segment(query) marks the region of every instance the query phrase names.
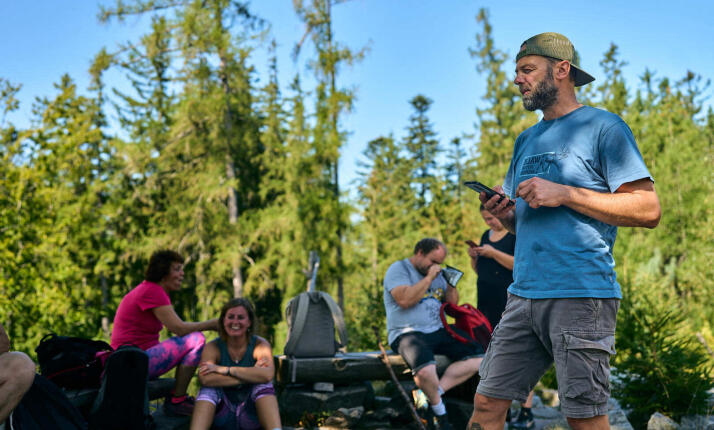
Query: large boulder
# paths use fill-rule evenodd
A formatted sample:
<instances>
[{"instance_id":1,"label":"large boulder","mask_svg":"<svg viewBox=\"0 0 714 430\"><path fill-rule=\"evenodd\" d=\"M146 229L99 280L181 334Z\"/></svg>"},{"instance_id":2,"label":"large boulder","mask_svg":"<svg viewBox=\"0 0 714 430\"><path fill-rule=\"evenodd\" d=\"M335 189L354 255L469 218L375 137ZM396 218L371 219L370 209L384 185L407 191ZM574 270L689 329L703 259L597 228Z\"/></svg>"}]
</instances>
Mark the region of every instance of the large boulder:
<instances>
[{"instance_id":1,"label":"large boulder","mask_svg":"<svg viewBox=\"0 0 714 430\"><path fill-rule=\"evenodd\" d=\"M647 424L647 430L679 430L679 425L675 421L668 417L656 411L650 418Z\"/></svg>"}]
</instances>

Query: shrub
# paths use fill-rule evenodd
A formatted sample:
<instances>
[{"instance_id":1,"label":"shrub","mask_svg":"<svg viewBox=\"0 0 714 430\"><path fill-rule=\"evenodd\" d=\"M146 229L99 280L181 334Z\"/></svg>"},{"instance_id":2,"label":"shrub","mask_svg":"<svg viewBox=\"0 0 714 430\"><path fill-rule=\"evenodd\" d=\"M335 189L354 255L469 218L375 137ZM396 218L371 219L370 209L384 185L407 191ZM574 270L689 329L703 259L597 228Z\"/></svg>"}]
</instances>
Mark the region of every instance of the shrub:
<instances>
[{"instance_id":1,"label":"shrub","mask_svg":"<svg viewBox=\"0 0 714 430\"><path fill-rule=\"evenodd\" d=\"M678 420L685 415L705 412L707 405L707 390L714 385L711 375L711 365L707 353L692 333L682 330L686 316L677 304L656 301L651 294L638 294L631 289L624 291L619 314L616 338L618 351L613 363L617 370L612 394L619 400L623 407L631 411L628 417L635 428L646 428L647 421L653 412L660 412Z\"/></svg>"}]
</instances>

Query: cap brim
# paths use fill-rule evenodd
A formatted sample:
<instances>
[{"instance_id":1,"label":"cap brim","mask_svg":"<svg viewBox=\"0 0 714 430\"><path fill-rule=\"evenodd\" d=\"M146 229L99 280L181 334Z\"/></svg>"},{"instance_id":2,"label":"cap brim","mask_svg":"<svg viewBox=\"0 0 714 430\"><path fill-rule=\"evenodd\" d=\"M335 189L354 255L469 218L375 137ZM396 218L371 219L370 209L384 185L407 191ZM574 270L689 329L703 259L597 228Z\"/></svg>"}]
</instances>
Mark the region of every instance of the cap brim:
<instances>
[{"instance_id":1,"label":"cap brim","mask_svg":"<svg viewBox=\"0 0 714 430\"><path fill-rule=\"evenodd\" d=\"M575 77L574 86L577 87L593 82L595 78L586 72L571 63L571 67L576 70Z\"/></svg>"}]
</instances>

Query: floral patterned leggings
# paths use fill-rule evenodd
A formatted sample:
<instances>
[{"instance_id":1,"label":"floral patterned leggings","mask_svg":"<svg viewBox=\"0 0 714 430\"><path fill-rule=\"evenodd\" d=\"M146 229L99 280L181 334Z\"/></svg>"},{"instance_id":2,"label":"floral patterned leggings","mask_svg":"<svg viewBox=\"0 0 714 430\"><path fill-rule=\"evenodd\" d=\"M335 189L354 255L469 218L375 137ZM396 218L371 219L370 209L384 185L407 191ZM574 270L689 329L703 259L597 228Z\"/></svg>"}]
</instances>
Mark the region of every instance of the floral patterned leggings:
<instances>
[{"instance_id":1,"label":"floral patterned leggings","mask_svg":"<svg viewBox=\"0 0 714 430\"><path fill-rule=\"evenodd\" d=\"M182 337L172 337L146 350L149 357L149 379L156 379L178 365L190 366L198 366L202 350L205 344L205 337L202 332L194 332Z\"/></svg>"}]
</instances>

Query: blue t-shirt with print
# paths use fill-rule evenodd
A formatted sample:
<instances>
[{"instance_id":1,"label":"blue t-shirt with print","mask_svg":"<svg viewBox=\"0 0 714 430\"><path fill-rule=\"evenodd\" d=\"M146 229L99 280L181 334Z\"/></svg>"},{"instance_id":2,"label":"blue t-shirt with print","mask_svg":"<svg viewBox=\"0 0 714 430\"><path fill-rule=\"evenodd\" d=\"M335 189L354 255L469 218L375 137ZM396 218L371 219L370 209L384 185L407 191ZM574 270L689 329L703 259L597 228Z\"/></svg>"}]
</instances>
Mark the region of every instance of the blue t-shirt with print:
<instances>
[{"instance_id":1,"label":"blue t-shirt with print","mask_svg":"<svg viewBox=\"0 0 714 430\"><path fill-rule=\"evenodd\" d=\"M532 208L521 198L516 198L516 231L515 264L513 274L514 281L509 288L510 293L529 299L590 297L597 298L621 298L621 292L614 269L613 249L617 231L616 227L599 221L564 206ZM556 183L603 192L615 192L622 184L644 178L652 178L638 149L632 132L619 116L600 109L583 106L561 117L548 121L542 120L522 133L515 142L514 153L503 185L505 193L513 197L520 182L536 176Z\"/></svg>"},{"instance_id":2,"label":"blue t-shirt with print","mask_svg":"<svg viewBox=\"0 0 714 430\"><path fill-rule=\"evenodd\" d=\"M391 290L398 286L416 284L424 278L411 263L408 258L394 263L388 268L383 282L384 286L383 297L387 320L388 340L389 345L400 335L412 331L418 331L424 333L431 333L443 327L440 317L440 308L448 286L443 276L437 276L426 291L424 295L417 304L407 309L401 309L391 294Z\"/></svg>"}]
</instances>

